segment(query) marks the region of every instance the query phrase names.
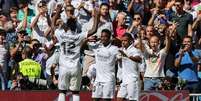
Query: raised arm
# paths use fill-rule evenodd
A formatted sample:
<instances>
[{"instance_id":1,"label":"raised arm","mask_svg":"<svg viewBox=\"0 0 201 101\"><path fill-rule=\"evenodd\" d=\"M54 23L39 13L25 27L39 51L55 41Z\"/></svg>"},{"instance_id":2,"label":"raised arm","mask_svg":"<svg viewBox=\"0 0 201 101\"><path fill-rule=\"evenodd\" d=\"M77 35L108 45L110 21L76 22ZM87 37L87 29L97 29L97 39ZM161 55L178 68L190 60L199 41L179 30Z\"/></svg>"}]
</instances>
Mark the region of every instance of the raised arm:
<instances>
[{"instance_id":1,"label":"raised arm","mask_svg":"<svg viewBox=\"0 0 201 101\"><path fill-rule=\"evenodd\" d=\"M159 9L157 8L153 8L152 11L152 15L148 22L148 25L153 25L154 23L154 21L159 11Z\"/></svg>"},{"instance_id":2,"label":"raised arm","mask_svg":"<svg viewBox=\"0 0 201 101\"><path fill-rule=\"evenodd\" d=\"M165 34L166 35L165 38L165 45L166 43L164 50L165 48L166 53L168 53L171 45L171 36L176 33L176 29L177 25L176 23L173 23L172 26L171 30L169 27L167 30Z\"/></svg>"},{"instance_id":3,"label":"raised arm","mask_svg":"<svg viewBox=\"0 0 201 101\"><path fill-rule=\"evenodd\" d=\"M24 17L22 21L23 21L22 25L23 29L26 29L27 25L27 22L28 10L29 9L28 6L24 8L23 9L24 13Z\"/></svg>"},{"instance_id":4,"label":"raised arm","mask_svg":"<svg viewBox=\"0 0 201 101\"><path fill-rule=\"evenodd\" d=\"M57 20L59 16L62 11L62 7L64 7L60 4L61 5L57 5L56 10L56 12L54 16L53 17L51 23L52 21L51 25L51 28L54 29L55 28L56 20Z\"/></svg>"},{"instance_id":5,"label":"raised arm","mask_svg":"<svg viewBox=\"0 0 201 101\"><path fill-rule=\"evenodd\" d=\"M199 14L196 20L193 22L192 29L195 30L197 29L197 27L199 24L201 20L201 14Z\"/></svg>"},{"instance_id":6,"label":"raised arm","mask_svg":"<svg viewBox=\"0 0 201 101\"><path fill-rule=\"evenodd\" d=\"M97 32L98 26L100 19L100 15L98 14L97 13L94 17L93 25L92 29L88 31L88 33L87 37L89 37Z\"/></svg>"},{"instance_id":7,"label":"raised arm","mask_svg":"<svg viewBox=\"0 0 201 101\"><path fill-rule=\"evenodd\" d=\"M33 21L32 21L30 26L33 30L37 25L37 23L39 18L42 13L42 11L40 9L39 12L35 17Z\"/></svg>"},{"instance_id":8,"label":"raised arm","mask_svg":"<svg viewBox=\"0 0 201 101\"><path fill-rule=\"evenodd\" d=\"M180 65L184 52L185 51L181 50L179 52L178 58L176 58L174 64L177 69Z\"/></svg>"},{"instance_id":9,"label":"raised arm","mask_svg":"<svg viewBox=\"0 0 201 101\"><path fill-rule=\"evenodd\" d=\"M191 37L193 36L193 31L192 27L193 21L193 15L192 17L191 15L190 20L188 24L188 36L192 36Z\"/></svg>"},{"instance_id":10,"label":"raised arm","mask_svg":"<svg viewBox=\"0 0 201 101\"><path fill-rule=\"evenodd\" d=\"M127 11L130 12L132 11L132 8L134 4L134 0L131 0L128 6Z\"/></svg>"}]
</instances>

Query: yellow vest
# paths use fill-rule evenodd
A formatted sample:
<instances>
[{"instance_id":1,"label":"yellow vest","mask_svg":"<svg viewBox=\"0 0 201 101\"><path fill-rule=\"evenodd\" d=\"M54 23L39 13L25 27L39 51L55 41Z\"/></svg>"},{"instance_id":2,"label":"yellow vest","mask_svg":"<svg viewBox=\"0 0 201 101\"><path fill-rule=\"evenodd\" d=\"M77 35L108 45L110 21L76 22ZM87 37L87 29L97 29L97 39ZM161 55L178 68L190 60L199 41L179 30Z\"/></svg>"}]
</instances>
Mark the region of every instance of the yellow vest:
<instances>
[{"instance_id":1,"label":"yellow vest","mask_svg":"<svg viewBox=\"0 0 201 101\"><path fill-rule=\"evenodd\" d=\"M40 78L41 72L41 65L35 61L30 59L26 59L20 62L19 63L19 70L23 75L24 76L28 76L30 78Z\"/></svg>"}]
</instances>

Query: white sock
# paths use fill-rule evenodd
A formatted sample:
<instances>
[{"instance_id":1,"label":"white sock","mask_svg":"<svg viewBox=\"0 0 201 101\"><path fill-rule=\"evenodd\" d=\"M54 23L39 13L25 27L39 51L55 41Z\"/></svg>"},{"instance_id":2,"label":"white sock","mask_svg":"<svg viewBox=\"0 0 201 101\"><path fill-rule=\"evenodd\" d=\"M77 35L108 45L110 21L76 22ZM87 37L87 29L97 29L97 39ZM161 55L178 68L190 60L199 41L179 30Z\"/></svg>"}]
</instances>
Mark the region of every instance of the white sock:
<instances>
[{"instance_id":1,"label":"white sock","mask_svg":"<svg viewBox=\"0 0 201 101\"><path fill-rule=\"evenodd\" d=\"M64 93L59 93L58 100L59 101L66 101L65 98L66 97Z\"/></svg>"},{"instance_id":2,"label":"white sock","mask_svg":"<svg viewBox=\"0 0 201 101\"><path fill-rule=\"evenodd\" d=\"M80 101L80 96L78 94L74 94L72 95L73 101Z\"/></svg>"}]
</instances>

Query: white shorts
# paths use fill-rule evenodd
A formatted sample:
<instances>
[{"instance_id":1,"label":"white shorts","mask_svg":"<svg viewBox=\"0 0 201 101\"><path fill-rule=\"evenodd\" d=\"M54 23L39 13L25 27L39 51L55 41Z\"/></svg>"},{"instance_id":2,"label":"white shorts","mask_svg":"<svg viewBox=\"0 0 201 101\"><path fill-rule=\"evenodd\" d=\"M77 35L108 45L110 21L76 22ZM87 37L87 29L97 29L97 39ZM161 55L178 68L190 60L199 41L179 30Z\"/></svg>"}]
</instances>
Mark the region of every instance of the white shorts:
<instances>
[{"instance_id":1,"label":"white shorts","mask_svg":"<svg viewBox=\"0 0 201 101\"><path fill-rule=\"evenodd\" d=\"M49 76L50 75L52 74L50 73L52 65L55 64L55 65L59 63L59 57L60 53L58 52L54 52L51 57L48 58L46 62L46 72ZM57 67L57 69L58 69L58 68Z\"/></svg>"},{"instance_id":2,"label":"white shorts","mask_svg":"<svg viewBox=\"0 0 201 101\"><path fill-rule=\"evenodd\" d=\"M131 82L127 84L123 84L123 82L120 86L120 88L117 94L117 97L120 98L125 98L129 100L134 100L139 101L140 86L140 82L138 81L133 81L135 82Z\"/></svg>"},{"instance_id":3,"label":"white shorts","mask_svg":"<svg viewBox=\"0 0 201 101\"><path fill-rule=\"evenodd\" d=\"M82 77L81 76L81 68L79 67L77 68L69 68L65 69L63 68L59 68L59 72L58 85L59 90L65 90L76 91L80 91L81 81Z\"/></svg>"},{"instance_id":4,"label":"white shorts","mask_svg":"<svg viewBox=\"0 0 201 101\"><path fill-rule=\"evenodd\" d=\"M109 99L113 99L115 94L115 82L95 82L93 86L92 94L92 98L98 98Z\"/></svg>"}]
</instances>

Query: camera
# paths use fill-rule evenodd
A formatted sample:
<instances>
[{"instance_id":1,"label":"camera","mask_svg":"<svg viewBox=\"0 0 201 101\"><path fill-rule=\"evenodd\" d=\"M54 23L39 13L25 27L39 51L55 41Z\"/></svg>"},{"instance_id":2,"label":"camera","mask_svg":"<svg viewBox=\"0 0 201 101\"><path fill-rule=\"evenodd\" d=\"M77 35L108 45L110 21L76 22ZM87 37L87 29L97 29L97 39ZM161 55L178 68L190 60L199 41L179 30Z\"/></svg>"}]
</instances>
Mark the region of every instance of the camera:
<instances>
[{"instance_id":1,"label":"camera","mask_svg":"<svg viewBox=\"0 0 201 101\"><path fill-rule=\"evenodd\" d=\"M181 49L184 49L186 45L187 44L181 44Z\"/></svg>"}]
</instances>

